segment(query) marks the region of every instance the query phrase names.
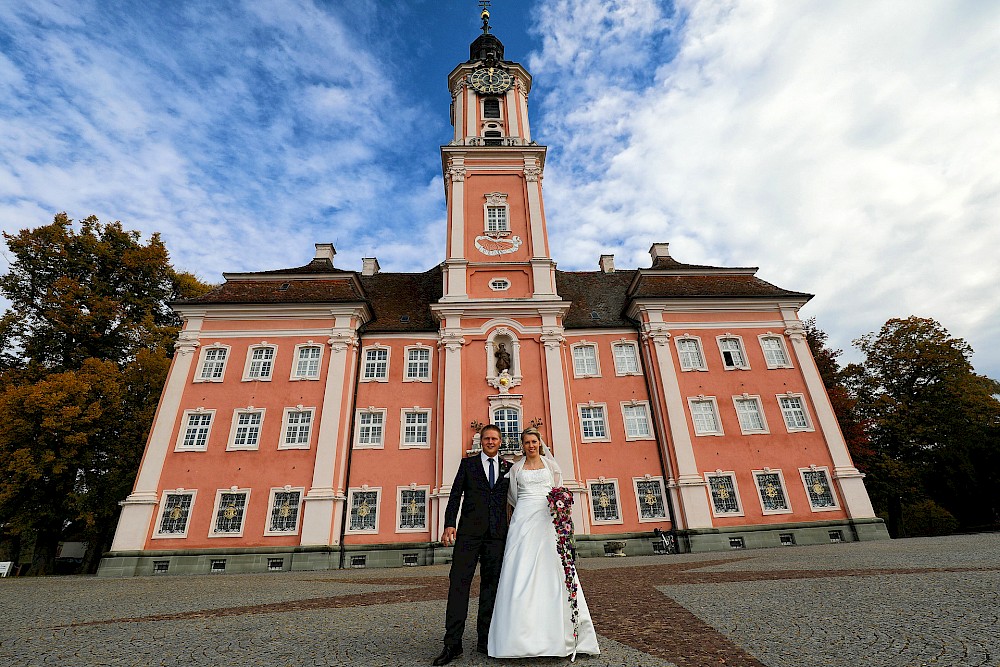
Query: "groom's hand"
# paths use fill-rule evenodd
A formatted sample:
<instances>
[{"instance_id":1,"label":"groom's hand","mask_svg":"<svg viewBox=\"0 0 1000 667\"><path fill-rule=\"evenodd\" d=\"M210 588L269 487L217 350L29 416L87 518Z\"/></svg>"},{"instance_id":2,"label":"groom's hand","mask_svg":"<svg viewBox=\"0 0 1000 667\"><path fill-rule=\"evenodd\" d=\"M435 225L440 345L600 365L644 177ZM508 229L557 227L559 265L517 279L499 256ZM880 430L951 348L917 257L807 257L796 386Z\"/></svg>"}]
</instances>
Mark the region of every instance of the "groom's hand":
<instances>
[{"instance_id":1,"label":"groom's hand","mask_svg":"<svg viewBox=\"0 0 1000 667\"><path fill-rule=\"evenodd\" d=\"M454 546L456 539L456 529L453 527L447 527L444 531L442 537L442 543L446 546Z\"/></svg>"}]
</instances>

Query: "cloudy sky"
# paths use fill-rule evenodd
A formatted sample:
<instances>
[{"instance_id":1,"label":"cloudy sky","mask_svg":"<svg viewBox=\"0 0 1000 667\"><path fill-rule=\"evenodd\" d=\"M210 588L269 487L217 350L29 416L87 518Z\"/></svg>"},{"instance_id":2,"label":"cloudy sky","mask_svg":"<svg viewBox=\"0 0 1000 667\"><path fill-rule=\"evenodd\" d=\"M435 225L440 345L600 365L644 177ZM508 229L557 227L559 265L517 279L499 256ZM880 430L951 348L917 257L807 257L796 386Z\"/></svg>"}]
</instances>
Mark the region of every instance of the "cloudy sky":
<instances>
[{"instance_id":1,"label":"cloudy sky","mask_svg":"<svg viewBox=\"0 0 1000 667\"><path fill-rule=\"evenodd\" d=\"M1000 378L1000 3L983 0L842 1L493 0L493 24L508 54L535 75L531 106L533 135L550 149L544 186L553 254L561 269L595 269L601 253L614 253L619 268L647 267L650 243L667 242L680 262L760 267L759 276L780 286L817 295L801 314L816 317L837 348L899 316L931 316L974 345L976 370ZM6 0L0 4L0 227L9 231L46 224L58 212L122 221L129 228L162 234L176 266L218 283L222 272L282 268L308 262L315 242L335 242L338 266L359 270L362 256L377 256L385 271L423 271L444 255L444 206L438 147L450 139L446 77L477 35L478 11L475 0L216 0L210 1Z\"/></svg>"}]
</instances>

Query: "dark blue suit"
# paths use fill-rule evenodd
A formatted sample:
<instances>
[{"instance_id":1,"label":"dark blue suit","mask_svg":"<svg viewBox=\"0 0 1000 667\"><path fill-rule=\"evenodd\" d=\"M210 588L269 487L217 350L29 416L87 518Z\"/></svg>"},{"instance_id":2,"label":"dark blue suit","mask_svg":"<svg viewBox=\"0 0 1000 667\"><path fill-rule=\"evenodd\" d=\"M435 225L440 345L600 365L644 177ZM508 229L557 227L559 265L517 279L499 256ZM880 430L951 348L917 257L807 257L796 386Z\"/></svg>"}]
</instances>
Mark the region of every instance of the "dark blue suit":
<instances>
[{"instance_id":1,"label":"dark blue suit","mask_svg":"<svg viewBox=\"0 0 1000 667\"><path fill-rule=\"evenodd\" d=\"M457 537L453 552L446 620L445 646L461 647L468 610L470 589L477 562L481 565L480 601L477 622L478 642L483 645L487 642L499 578L508 527L507 506L508 479L501 477L507 466L498 466L495 485L491 488L479 453L461 461L449 498L445 514L445 527L455 527L460 505L461 517L457 527Z\"/></svg>"}]
</instances>

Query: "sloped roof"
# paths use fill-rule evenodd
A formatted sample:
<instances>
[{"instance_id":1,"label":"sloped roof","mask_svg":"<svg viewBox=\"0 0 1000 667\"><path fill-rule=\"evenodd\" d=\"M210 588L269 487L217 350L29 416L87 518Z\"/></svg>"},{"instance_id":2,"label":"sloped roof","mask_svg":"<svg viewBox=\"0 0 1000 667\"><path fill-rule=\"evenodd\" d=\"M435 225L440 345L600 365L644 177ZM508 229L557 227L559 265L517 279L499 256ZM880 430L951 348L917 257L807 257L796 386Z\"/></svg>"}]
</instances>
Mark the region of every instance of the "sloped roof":
<instances>
[{"instance_id":1,"label":"sloped roof","mask_svg":"<svg viewBox=\"0 0 1000 667\"><path fill-rule=\"evenodd\" d=\"M261 275L260 279L229 280L205 294L192 299L173 302L179 305L214 304L344 303L366 301L352 273L341 273L337 275L331 275L330 279L283 280L277 275L268 280Z\"/></svg>"},{"instance_id":2,"label":"sloped roof","mask_svg":"<svg viewBox=\"0 0 1000 667\"><path fill-rule=\"evenodd\" d=\"M365 332L376 332L438 331L439 326L430 311L430 305L437 302L443 294L443 280L441 266L436 266L423 273L380 273L370 276L360 276L361 282L368 297L373 314L373 319L365 325Z\"/></svg>"},{"instance_id":3,"label":"sloped roof","mask_svg":"<svg viewBox=\"0 0 1000 667\"><path fill-rule=\"evenodd\" d=\"M655 272L643 270L639 274L630 294L631 298L676 298L687 297L710 298L777 297L803 298L810 299L812 295L783 289L749 274L739 273L701 274L690 275L678 274L659 274Z\"/></svg>"},{"instance_id":4,"label":"sloped roof","mask_svg":"<svg viewBox=\"0 0 1000 667\"><path fill-rule=\"evenodd\" d=\"M636 274L636 270L620 270L609 273L600 271L582 272L572 272L556 270L557 291L561 298L573 302L564 319L564 327L571 328L635 327L625 314L628 287Z\"/></svg>"}]
</instances>

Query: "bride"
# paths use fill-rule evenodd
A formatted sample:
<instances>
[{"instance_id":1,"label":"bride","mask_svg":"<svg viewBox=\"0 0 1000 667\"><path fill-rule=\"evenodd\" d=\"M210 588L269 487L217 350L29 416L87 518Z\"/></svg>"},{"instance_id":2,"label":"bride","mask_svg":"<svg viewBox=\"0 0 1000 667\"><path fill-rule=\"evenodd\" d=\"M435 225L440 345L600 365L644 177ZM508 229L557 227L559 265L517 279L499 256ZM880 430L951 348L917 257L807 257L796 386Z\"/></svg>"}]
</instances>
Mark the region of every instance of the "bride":
<instances>
[{"instance_id":1,"label":"bride","mask_svg":"<svg viewBox=\"0 0 1000 667\"><path fill-rule=\"evenodd\" d=\"M557 537L546 496L553 487L562 485L561 471L549 453L537 429L529 428L522 433L523 458L513 465L508 475L510 479L508 501L514 508L510 523L488 642L488 655L492 657L513 658L544 656L573 656L577 653L600 654L595 630L582 590L577 579L578 635L575 639L563 567L556 543Z\"/></svg>"}]
</instances>

